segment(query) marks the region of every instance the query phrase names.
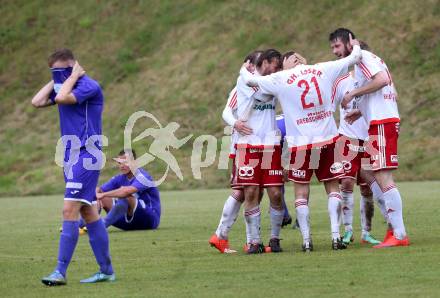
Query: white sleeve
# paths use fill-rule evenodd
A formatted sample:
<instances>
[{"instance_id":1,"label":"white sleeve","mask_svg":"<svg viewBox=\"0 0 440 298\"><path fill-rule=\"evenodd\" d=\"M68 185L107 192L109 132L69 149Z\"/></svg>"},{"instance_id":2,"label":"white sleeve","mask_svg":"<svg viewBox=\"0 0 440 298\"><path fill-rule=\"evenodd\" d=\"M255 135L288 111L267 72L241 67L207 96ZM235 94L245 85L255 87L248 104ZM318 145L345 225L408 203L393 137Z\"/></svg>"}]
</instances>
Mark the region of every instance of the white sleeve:
<instances>
[{"instance_id":1,"label":"white sleeve","mask_svg":"<svg viewBox=\"0 0 440 298\"><path fill-rule=\"evenodd\" d=\"M230 93L227 102L223 111L222 116L223 120L229 125L233 127L234 127L234 125L237 120L234 116L233 112L236 110L237 106L237 91L235 86Z\"/></svg>"},{"instance_id":2,"label":"white sleeve","mask_svg":"<svg viewBox=\"0 0 440 298\"><path fill-rule=\"evenodd\" d=\"M237 90L237 86L235 86L230 92L227 100L227 104L225 105L236 106Z\"/></svg>"},{"instance_id":3,"label":"white sleeve","mask_svg":"<svg viewBox=\"0 0 440 298\"><path fill-rule=\"evenodd\" d=\"M360 69L366 78L369 80L375 75L381 71L385 70L385 68L381 63L379 59L373 57L375 56L370 52L366 51L362 51L362 58L358 65Z\"/></svg>"},{"instance_id":4,"label":"white sleeve","mask_svg":"<svg viewBox=\"0 0 440 298\"><path fill-rule=\"evenodd\" d=\"M252 80L255 76L249 72L244 67L244 71L240 70L240 75L237 80L237 84L236 86L237 92L239 92L247 98L251 98L251 96L258 90L254 87L258 85L254 85L248 84L248 81Z\"/></svg>"},{"instance_id":5,"label":"white sleeve","mask_svg":"<svg viewBox=\"0 0 440 298\"><path fill-rule=\"evenodd\" d=\"M233 112L233 110L227 105L226 105L223 111L222 116L223 120L229 125L233 127L234 127L235 123L238 120L234 117Z\"/></svg>"},{"instance_id":6,"label":"white sleeve","mask_svg":"<svg viewBox=\"0 0 440 298\"><path fill-rule=\"evenodd\" d=\"M262 93L265 94L271 95L275 97L278 97L279 90L281 86L279 82L278 74L277 73L273 73L273 74L265 76L257 77L258 79L258 85Z\"/></svg>"},{"instance_id":7,"label":"white sleeve","mask_svg":"<svg viewBox=\"0 0 440 298\"><path fill-rule=\"evenodd\" d=\"M334 83L332 89L332 98L331 98L333 106L333 112L334 112L338 109L344 95L342 91L340 78L338 78Z\"/></svg>"},{"instance_id":8,"label":"white sleeve","mask_svg":"<svg viewBox=\"0 0 440 298\"><path fill-rule=\"evenodd\" d=\"M260 88L262 93L265 94L272 95L276 97L277 95L280 84L278 84L277 75L276 73L270 75L264 76L255 76L250 73L246 68L242 67L240 71L241 78L243 79L246 85Z\"/></svg>"},{"instance_id":9,"label":"white sleeve","mask_svg":"<svg viewBox=\"0 0 440 298\"><path fill-rule=\"evenodd\" d=\"M253 87L257 87L258 86L258 82L254 81L256 77L251 73L243 66L240 70L240 75L239 79L241 78L247 86Z\"/></svg>"},{"instance_id":10,"label":"white sleeve","mask_svg":"<svg viewBox=\"0 0 440 298\"><path fill-rule=\"evenodd\" d=\"M357 45L355 45L350 55L344 58L338 60L321 63L317 64L320 66L331 82L333 82L339 77L347 73L349 68L360 61L362 57L362 53L360 47Z\"/></svg>"}]
</instances>

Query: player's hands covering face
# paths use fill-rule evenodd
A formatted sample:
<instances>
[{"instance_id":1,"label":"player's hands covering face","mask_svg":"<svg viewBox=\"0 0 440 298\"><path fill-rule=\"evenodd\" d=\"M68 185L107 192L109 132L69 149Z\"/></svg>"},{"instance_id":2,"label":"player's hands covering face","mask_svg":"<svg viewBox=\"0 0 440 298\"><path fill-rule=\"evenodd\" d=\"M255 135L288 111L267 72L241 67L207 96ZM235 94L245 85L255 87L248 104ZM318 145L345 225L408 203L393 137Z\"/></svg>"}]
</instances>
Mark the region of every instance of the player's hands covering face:
<instances>
[{"instance_id":1,"label":"player's hands covering face","mask_svg":"<svg viewBox=\"0 0 440 298\"><path fill-rule=\"evenodd\" d=\"M75 61L75 63L72 70L72 75L73 75L79 78L79 77L83 76L86 72L85 71L82 67L78 62L79 61Z\"/></svg>"}]
</instances>

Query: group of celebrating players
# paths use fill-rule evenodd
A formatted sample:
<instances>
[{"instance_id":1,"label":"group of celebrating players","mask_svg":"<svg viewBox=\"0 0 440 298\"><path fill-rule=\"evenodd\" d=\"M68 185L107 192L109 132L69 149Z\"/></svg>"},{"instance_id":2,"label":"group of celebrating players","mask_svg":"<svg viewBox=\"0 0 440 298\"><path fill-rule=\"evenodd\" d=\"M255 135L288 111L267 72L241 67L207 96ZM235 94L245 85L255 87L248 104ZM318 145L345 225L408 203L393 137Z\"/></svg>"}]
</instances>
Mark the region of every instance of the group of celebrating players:
<instances>
[{"instance_id":1,"label":"group of celebrating players","mask_svg":"<svg viewBox=\"0 0 440 298\"><path fill-rule=\"evenodd\" d=\"M308 65L302 56L294 52L282 54L273 49L253 52L246 57L235 86L229 96L223 115L225 122L233 127L231 153L232 165L231 184L232 192L225 203L217 230L208 241L222 253L236 252L229 247L228 235L243 203L246 228L246 244L243 249L249 254L268 252L281 252L280 233L287 209L284 199L284 172L293 181L297 222L303 238L302 251L309 252L314 249L310 230L309 207L310 182L313 174L323 183L328 197L332 250L345 249L353 239L353 189L356 181L361 188L361 242L372 244L374 248L380 248L409 245L402 216L402 199L393 179L393 170L398 168L397 144L400 120L397 105L397 94L389 69L383 60L371 52L366 43L357 41L353 32L345 28L339 28L330 34L329 40L332 51L339 60ZM264 247L260 233L261 212L259 208L265 187L269 198L271 233L268 246ZM389 226L382 242L375 239L370 233L375 201ZM340 124L338 130L333 114L340 108ZM279 101L284 115L276 117L276 106ZM345 226L344 235L340 235L340 222Z\"/></svg>"}]
</instances>

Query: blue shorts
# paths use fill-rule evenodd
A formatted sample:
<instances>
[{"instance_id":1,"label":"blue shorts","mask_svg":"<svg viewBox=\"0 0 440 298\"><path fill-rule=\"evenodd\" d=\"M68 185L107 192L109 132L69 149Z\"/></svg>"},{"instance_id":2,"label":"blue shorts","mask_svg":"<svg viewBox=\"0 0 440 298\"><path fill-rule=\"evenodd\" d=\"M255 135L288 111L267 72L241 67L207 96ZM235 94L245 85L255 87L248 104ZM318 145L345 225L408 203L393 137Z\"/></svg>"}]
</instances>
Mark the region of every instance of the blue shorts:
<instances>
[{"instance_id":1,"label":"blue shorts","mask_svg":"<svg viewBox=\"0 0 440 298\"><path fill-rule=\"evenodd\" d=\"M156 210L146 205L144 201L140 199L136 199L136 203L132 217L128 217L127 214L116 221L113 225L118 228L124 230L148 230L155 229L159 226L160 220L160 213Z\"/></svg>"},{"instance_id":2,"label":"blue shorts","mask_svg":"<svg viewBox=\"0 0 440 298\"><path fill-rule=\"evenodd\" d=\"M66 185L65 188L64 200L79 201L89 205L96 199L95 193L100 173L100 171L95 168L101 168L96 157L88 152L84 147L75 152L72 150L66 149L64 163L64 177ZM73 165L69 165L69 154L72 156L77 156L77 163L74 162L76 158L72 158Z\"/></svg>"}]
</instances>

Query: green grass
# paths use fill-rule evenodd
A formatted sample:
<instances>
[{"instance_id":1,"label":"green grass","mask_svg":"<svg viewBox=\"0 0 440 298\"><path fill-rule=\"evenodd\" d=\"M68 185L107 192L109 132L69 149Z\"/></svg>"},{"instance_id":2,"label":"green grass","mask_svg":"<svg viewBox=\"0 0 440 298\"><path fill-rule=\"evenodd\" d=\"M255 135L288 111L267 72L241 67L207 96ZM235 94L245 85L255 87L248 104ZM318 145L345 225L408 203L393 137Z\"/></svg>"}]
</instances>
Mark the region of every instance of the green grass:
<instances>
[{"instance_id":1,"label":"green grass","mask_svg":"<svg viewBox=\"0 0 440 298\"><path fill-rule=\"evenodd\" d=\"M311 197L311 218L315 252L307 256L300 251L300 233L287 227L282 232L284 253L248 256L240 252L235 255L223 255L208 246L207 241L217 225L222 206L229 190L206 190L162 192L163 215L160 227L157 231L124 232L111 228L109 233L113 262L118 281L112 284L81 285L77 282L97 270L86 236L81 236L68 273L68 285L60 288L47 288L40 283L40 278L52 270L56 261L62 202L62 196L17 197L1 199L0 218L0 292L2 297L122 297L202 296L257 297L311 297L315 296L350 297L386 296L391 297L438 297L439 289L438 283L440 256L438 248L440 229L440 219L438 215L438 194L440 190L440 182L398 183L404 200L404 212L407 229L412 243L411 247L376 250L359 244L358 192L356 194L355 231L356 241L345 251L330 251L329 226L323 186L313 186ZM240 249L244 242L244 226L241 214L230 235L232 248ZM373 233L381 238L386 230L377 208L373 226ZM267 197L263 200L262 235L267 242L268 232ZM286 195L290 207L293 203L291 184Z\"/></svg>"},{"instance_id":2,"label":"green grass","mask_svg":"<svg viewBox=\"0 0 440 298\"><path fill-rule=\"evenodd\" d=\"M123 145L123 130L128 117L135 111L144 110L152 113L164 124L174 121L181 124L177 136L210 134L221 137L224 126L220 116L228 93L234 85L243 57L252 50L274 47L283 52L294 49L307 57L310 63L333 59L327 40L329 32L340 26L350 27L359 38L367 41L375 53L384 59L390 67L399 95L399 107L402 119L399 159L402 164L397 177L404 180L440 179L440 160L438 156L440 120L436 113L440 106L439 76L440 54L440 7L436 0L378 1L354 0L293 1L283 0L232 1L198 0L179 1L163 0L135 1L90 1L2 0L0 14L0 133L0 196L60 193L59 173L52 160L59 135L58 112L53 108L36 111L30 105L30 99L36 91L50 79L45 59L55 48L70 47L89 74L103 84L106 99L103 124L105 134L109 140L108 155L115 155ZM165 186L168 190L183 189L188 187L219 188L227 182L228 174L219 174L215 166L205 169L206 178L202 180L192 179L189 160L192 145L175 152L185 176L184 183L171 174ZM160 164L150 164L149 169L155 177L162 174ZM147 150L147 146L139 145L135 147L140 155ZM107 167L102 174L105 179L110 178L111 170ZM16 184L29 176L33 182Z\"/></svg>"}]
</instances>

